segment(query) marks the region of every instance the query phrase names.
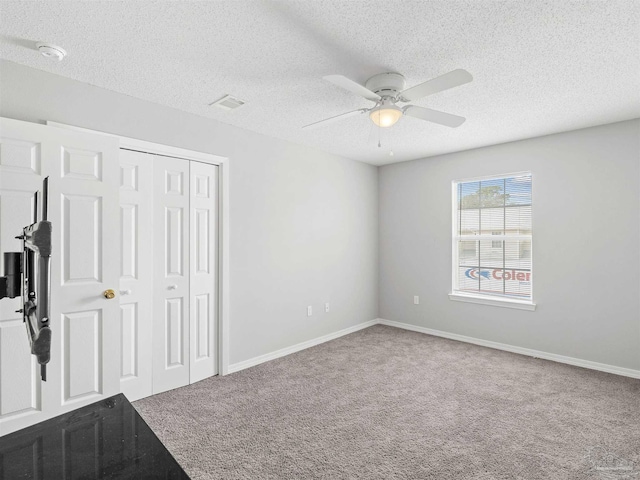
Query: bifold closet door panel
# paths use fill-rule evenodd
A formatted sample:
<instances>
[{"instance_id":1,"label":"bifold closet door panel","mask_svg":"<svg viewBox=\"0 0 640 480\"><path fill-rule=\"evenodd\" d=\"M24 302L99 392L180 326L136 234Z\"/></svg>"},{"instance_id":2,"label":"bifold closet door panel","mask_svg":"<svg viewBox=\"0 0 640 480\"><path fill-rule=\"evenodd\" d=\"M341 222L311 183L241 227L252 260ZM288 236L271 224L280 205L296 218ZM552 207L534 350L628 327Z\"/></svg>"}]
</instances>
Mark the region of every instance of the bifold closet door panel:
<instances>
[{"instance_id":1,"label":"bifold closet door panel","mask_svg":"<svg viewBox=\"0 0 640 480\"><path fill-rule=\"evenodd\" d=\"M191 223L190 246L190 282L191 286L190 297L190 382L192 383L217 374L217 360L218 352L216 347L217 333L217 275L218 265L217 258L218 216L218 185L217 166L193 161L190 165L190 219Z\"/></svg>"},{"instance_id":2,"label":"bifold closet door panel","mask_svg":"<svg viewBox=\"0 0 640 480\"><path fill-rule=\"evenodd\" d=\"M153 155L122 149L120 153L120 221L121 258L120 265L120 325L122 330L121 341L120 376L121 391L132 401L151 395L152 391L153 279L153 265L154 235L152 231L153 223Z\"/></svg>"},{"instance_id":3,"label":"bifold closet door panel","mask_svg":"<svg viewBox=\"0 0 640 480\"><path fill-rule=\"evenodd\" d=\"M189 384L189 369L190 347L189 343L190 303L189 287L190 279L189 227L190 221L190 193L189 161L164 156L154 155L154 248L154 259L153 370L153 394Z\"/></svg>"}]
</instances>

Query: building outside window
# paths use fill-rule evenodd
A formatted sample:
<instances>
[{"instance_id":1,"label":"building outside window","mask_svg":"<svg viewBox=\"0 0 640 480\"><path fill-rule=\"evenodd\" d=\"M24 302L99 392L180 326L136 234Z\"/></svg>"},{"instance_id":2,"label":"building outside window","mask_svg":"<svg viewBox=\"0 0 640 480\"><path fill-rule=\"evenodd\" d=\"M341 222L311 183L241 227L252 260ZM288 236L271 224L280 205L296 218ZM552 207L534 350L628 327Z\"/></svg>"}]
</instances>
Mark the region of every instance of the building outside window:
<instances>
[{"instance_id":1,"label":"building outside window","mask_svg":"<svg viewBox=\"0 0 640 480\"><path fill-rule=\"evenodd\" d=\"M499 240L495 241L492 241L492 248L502 248L503 242ZM492 235L502 235L503 232L492 232Z\"/></svg>"},{"instance_id":2,"label":"building outside window","mask_svg":"<svg viewBox=\"0 0 640 480\"><path fill-rule=\"evenodd\" d=\"M529 172L509 175L453 182L454 201L453 238L453 294L472 295L501 300L532 301L532 177Z\"/></svg>"}]
</instances>

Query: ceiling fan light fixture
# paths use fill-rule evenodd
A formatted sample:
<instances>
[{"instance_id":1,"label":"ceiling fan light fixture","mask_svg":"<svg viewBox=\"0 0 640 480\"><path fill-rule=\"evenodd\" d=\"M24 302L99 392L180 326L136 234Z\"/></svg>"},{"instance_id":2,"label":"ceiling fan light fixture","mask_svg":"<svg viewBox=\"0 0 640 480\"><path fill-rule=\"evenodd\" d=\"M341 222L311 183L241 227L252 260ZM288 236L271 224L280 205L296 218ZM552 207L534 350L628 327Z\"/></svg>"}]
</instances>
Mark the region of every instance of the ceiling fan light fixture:
<instances>
[{"instance_id":1,"label":"ceiling fan light fixture","mask_svg":"<svg viewBox=\"0 0 640 480\"><path fill-rule=\"evenodd\" d=\"M361 113L368 112L372 122L379 127L386 128L394 126L403 115L454 128L459 126L466 121L464 117L410 104L400 108L396 106L396 102L409 102L471 82L473 78L471 74L463 69L458 69L409 88L405 90L405 79L400 73L388 72L375 75L363 85L341 75L327 75L322 78L337 86L376 103L372 109L364 108L327 118L302 127L306 129L323 125Z\"/></svg>"},{"instance_id":2,"label":"ceiling fan light fixture","mask_svg":"<svg viewBox=\"0 0 640 480\"><path fill-rule=\"evenodd\" d=\"M390 127L396 123L400 118L403 114L402 110L394 105L382 105L375 108L370 112L370 119L378 126L383 128Z\"/></svg>"}]
</instances>

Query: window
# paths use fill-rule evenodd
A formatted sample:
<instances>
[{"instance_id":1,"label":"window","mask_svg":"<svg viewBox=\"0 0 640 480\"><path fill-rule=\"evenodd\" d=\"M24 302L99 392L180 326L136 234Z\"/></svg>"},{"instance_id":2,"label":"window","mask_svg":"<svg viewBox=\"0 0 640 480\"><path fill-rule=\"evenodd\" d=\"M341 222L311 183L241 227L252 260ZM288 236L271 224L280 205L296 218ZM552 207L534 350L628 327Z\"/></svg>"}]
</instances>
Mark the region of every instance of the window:
<instances>
[{"instance_id":1,"label":"window","mask_svg":"<svg viewBox=\"0 0 640 480\"><path fill-rule=\"evenodd\" d=\"M522 305L532 306L532 180L530 172L510 175L454 182L453 187L454 214L453 225L453 273L452 299L487 300L477 302L531 309Z\"/></svg>"}]
</instances>

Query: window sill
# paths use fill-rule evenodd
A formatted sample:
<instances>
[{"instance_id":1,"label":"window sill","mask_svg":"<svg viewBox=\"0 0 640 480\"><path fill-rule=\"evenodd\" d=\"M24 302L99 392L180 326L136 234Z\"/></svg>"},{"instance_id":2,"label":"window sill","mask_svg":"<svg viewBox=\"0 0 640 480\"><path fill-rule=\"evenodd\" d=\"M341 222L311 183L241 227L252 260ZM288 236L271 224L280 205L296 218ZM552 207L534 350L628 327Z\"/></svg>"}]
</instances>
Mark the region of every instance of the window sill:
<instances>
[{"instance_id":1,"label":"window sill","mask_svg":"<svg viewBox=\"0 0 640 480\"><path fill-rule=\"evenodd\" d=\"M530 301L482 296L478 295L466 294L457 292L449 294L449 300L487 305L531 311L536 310L536 304Z\"/></svg>"}]
</instances>

